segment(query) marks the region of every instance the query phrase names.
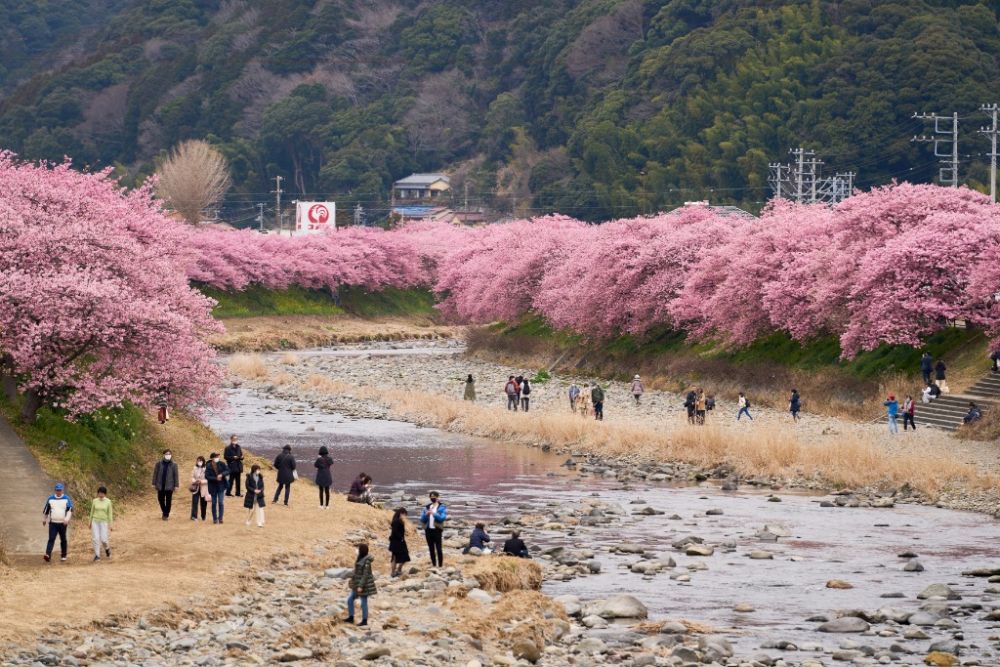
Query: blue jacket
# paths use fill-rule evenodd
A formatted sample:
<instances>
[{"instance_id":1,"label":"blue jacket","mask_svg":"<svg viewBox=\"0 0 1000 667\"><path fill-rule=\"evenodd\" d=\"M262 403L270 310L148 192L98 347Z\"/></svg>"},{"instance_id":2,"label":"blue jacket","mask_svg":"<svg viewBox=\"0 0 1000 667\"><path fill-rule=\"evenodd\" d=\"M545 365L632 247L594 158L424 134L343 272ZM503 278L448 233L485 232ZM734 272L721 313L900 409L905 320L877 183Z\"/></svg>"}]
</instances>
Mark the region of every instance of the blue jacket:
<instances>
[{"instance_id":1,"label":"blue jacket","mask_svg":"<svg viewBox=\"0 0 1000 667\"><path fill-rule=\"evenodd\" d=\"M890 417L894 417L898 416L899 406L898 402L895 400L885 401L884 405L887 407L887 415Z\"/></svg>"},{"instance_id":2,"label":"blue jacket","mask_svg":"<svg viewBox=\"0 0 1000 667\"><path fill-rule=\"evenodd\" d=\"M210 460L206 465L206 478L209 492L224 490L228 487L229 469L225 462L220 459L218 464ZM220 475L224 478L220 481L215 478Z\"/></svg>"},{"instance_id":3,"label":"blue jacket","mask_svg":"<svg viewBox=\"0 0 1000 667\"><path fill-rule=\"evenodd\" d=\"M470 537L470 542L469 546L476 548L483 549L486 543L491 541L489 536L484 529L476 528L475 527Z\"/></svg>"},{"instance_id":4,"label":"blue jacket","mask_svg":"<svg viewBox=\"0 0 1000 667\"><path fill-rule=\"evenodd\" d=\"M435 528L441 528L448 517L446 507L443 503L439 503L437 511L434 514ZM430 503L423 510L419 521L427 527L430 525L429 520L430 518L429 513Z\"/></svg>"}]
</instances>

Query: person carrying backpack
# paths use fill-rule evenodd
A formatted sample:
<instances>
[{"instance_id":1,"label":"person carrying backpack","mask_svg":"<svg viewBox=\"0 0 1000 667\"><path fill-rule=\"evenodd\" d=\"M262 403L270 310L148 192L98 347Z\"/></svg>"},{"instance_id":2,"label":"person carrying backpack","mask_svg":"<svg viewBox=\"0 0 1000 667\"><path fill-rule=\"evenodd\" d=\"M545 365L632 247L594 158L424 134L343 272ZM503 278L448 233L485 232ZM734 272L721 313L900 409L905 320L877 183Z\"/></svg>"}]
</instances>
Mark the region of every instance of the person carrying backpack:
<instances>
[{"instance_id":1,"label":"person carrying backpack","mask_svg":"<svg viewBox=\"0 0 1000 667\"><path fill-rule=\"evenodd\" d=\"M603 421L603 406L605 398L605 393L598 383L595 384L591 392L591 398L593 405L595 420Z\"/></svg>"},{"instance_id":2,"label":"person carrying backpack","mask_svg":"<svg viewBox=\"0 0 1000 667\"><path fill-rule=\"evenodd\" d=\"M510 375L504 389L507 399L507 410L518 411L518 387L514 376Z\"/></svg>"},{"instance_id":3,"label":"person carrying backpack","mask_svg":"<svg viewBox=\"0 0 1000 667\"><path fill-rule=\"evenodd\" d=\"M522 411L527 412L529 409L529 396L531 392L531 387L528 378L524 378L521 384L521 405Z\"/></svg>"},{"instance_id":4,"label":"person carrying backpack","mask_svg":"<svg viewBox=\"0 0 1000 667\"><path fill-rule=\"evenodd\" d=\"M572 383L569 388L568 393L571 410L571 412L576 412L577 408L577 399L580 394L580 388L574 383Z\"/></svg>"},{"instance_id":5,"label":"person carrying backpack","mask_svg":"<svg viewBox=\"0 0 1000 667\"><path fill-rule=\"evenodd\" d=\"M740 418L745 414L752 422L753 418L749 411L750 403L743 391L739 392L737 421L740 421Z\"/></svg>"},{"instance_id":6,"label":"person carrying backpack","mask_svg":"<svg viewBox=\"0 0 1000 667\"><path fill-rule=\"evenodd\" d=\"M696 410L697 394L693 389L687 393L685 401L683 405L687 412L688 424L696 424Z\"/></svg>"}]
</instances>

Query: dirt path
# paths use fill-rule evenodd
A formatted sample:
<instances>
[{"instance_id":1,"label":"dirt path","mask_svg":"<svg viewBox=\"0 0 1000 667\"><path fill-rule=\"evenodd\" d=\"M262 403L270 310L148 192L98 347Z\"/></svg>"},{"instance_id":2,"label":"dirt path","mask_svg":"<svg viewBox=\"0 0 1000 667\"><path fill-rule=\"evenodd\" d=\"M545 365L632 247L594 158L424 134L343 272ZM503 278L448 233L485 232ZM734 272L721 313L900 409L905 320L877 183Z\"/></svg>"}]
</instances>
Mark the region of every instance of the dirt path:
<instances>
[{"instance_id":1,"label":"dirt path","mask_svg":"<svg viewBox=\"0 0 1000 667\"><path fill-rule=\"evenodd\" d=\"M318 539L335 539L353 530L372 528L388 533L386 512L355 504L348 505L340 493L332 498L330 510L321 510L313 503L314 489L306 479L294 484L291 507L266 507L266 527L245 526L246 513L239 498L227 498L226 522L222 525L190 520L190 497L185 488L176 493L171 520L163 522L153 492L130 504L111 534L112 559L94 563L88 524L82 513L70 526L70 557L67 563L44 564L39 551L11 557L12 567L0 572L0 642L36 635L39 629L56 621L70 625L85 624L112 614L137 615L158 607L205 594L208 582L237 576L253 563L261 563L281 551L302 552ZM184 486L196 455L202 453L204 442L192 440L179 420L172 420L167 427ZM33 494L28 526L34 534L43 535L35 501ZM274 474L269 471L265 477L268 492L273 491ZM5 504L5 516L20 515Z\"/></svg>"},{"instance_id":2,"label":"dirt path","mask_svg":"<svg viewBox=\"0 0 1000 667\"><path fill-rule=\"evenodd\" d=\"M44 548L46 535L40 521L42 507L53 486L53 482L43 471L38 462L6 421L0 417L0 460L4 461L0 469L0 507L4 508L0 518L0 543L9 555L24 553L41 553Z\"/></svg>"}]
</instances>

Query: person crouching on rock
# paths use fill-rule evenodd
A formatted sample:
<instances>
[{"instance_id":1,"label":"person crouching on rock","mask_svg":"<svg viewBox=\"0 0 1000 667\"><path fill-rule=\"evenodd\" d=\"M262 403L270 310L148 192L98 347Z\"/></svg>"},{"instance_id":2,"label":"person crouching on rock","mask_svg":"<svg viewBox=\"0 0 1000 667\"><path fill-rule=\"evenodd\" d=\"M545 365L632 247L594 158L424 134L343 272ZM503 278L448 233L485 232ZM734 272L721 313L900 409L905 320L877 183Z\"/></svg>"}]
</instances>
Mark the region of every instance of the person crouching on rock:
<instances>
[{"instance_id":1,"label":"person crouching on rock","mask_svg":"<svg viewBox=\"0 0 1000 667\"><path fill-rule=\"evenodd\" d=\"M358 553L350 583L351 590L347 600L347 611L348 615L345 621L354 624L354 603L359 597L362 613L362 620L359 626L368 626L368 597L377 593L372 567L373 558L369 553L368 544L362 543L357 546Z\"/></svg>"},{"instance_id":2,"label":"person crouching on rock","mask_svg":"<svg viewBox=\"0 0 1000 667\"><path fill-rule=\"evenodd\" d=\"M491 541L489 536L485 529L485 524L481 522L475 524L475 527L470 537L470 542L463 550L463 554L468 554L472 548L478 549L482 552L487 552L489 548L485 544Z\"/></svg>"},{"instance_id":3,"label":"person crouching on rock","mask_svg":"<svg viewBox=\"0 0 1000 667\"><path fill-rule=\"evenodd\" d=\"M505 541L503 549L503 555L508 555L523 558L530 558L530 555L524 542L520 538L520 532L515 530L511 532L511 537Z\"/></svg>"},{"instance_id":4,"label":"person crouching on rock","mask_svg":"<svg viewBox=\"0 0 1000 667\"><path fill-rule=\"evenodd\" d=\"M407 510L402 507L395 510L390 526L389 549L391 556L391 577L395 578L401 576L404 564L410 561L410 558L405 537L405 522L403 517L407 515Z\"/></svg>"},{"instance_id":5,"label":"person crouching on rock","mask_svg":"<svg viewBox=\"0 0 1000 667\"><path fill-rule=\"evenodd\" d=\"M425 535L428 546L433 567L443 567L443 550L442 546L443 526L448 517L445 505L439 501L439 493L433 490L429 495L430 502L423 510L420 520L425 529Z\"/></svg>"},{"instance_id":6,"label":"person crouching on rock","mask_svg":"<svg viewBox=\"0 0 1000 667\"><path fill-rule=\"evenodd\" d=\"M347 496L348 502L362 503L371 505L373 503L372 492L372 478L362 471L352 483Z\"/></svg>"}]
</instances>

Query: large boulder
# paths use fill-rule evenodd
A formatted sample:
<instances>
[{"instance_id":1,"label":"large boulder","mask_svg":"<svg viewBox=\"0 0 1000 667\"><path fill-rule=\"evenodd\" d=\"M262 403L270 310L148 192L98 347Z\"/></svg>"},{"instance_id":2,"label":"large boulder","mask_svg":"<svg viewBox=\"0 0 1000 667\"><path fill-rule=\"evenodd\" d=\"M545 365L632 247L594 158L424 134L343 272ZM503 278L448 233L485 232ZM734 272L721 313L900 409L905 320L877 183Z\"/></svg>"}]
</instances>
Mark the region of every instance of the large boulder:
<instances>
[{"instance_id":1,"label":"large boulder","mask_svg":"<svg viewBox=\"0 0 1000 667\"><path fill-rule=\"evenodd\" d=\"M603 600L597 600L589 603L585 606L584 615L595 615L605 618L621 618L632 619L639 618L643 619L648 617L648 611L645 605L636 598L630 595L619 595Z\"/></svg>"},{"instance_id":2,"label":"large boulder","mask_svg":"<svg viewBox=\"0 0 1000 667\"><path fill-rule=\"evenodd\" d=\"M822 624L818 627L818 631L828 633L860 633L868 631L870 627L869 623L860 618L852 616L845 616L828 621Z\"/></svg>"},{"instance_id":3,"label":"large boulder","mask_svg":"<svg viewBox=\"0 0 1000 667\"><path fill-rule=\"evenodd\" d=\"M936 583L938 584L932 584L925 588L917 597L919 599L926 599L938 597L948 600L958 600L962 597L946 584Z\"/></svg>"}]
</instances>

